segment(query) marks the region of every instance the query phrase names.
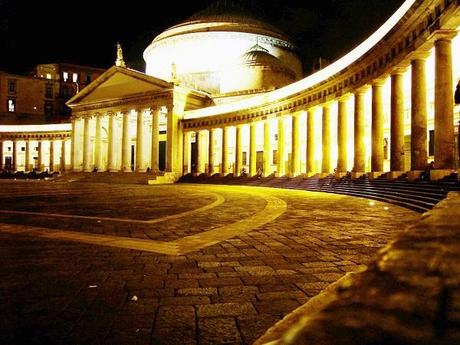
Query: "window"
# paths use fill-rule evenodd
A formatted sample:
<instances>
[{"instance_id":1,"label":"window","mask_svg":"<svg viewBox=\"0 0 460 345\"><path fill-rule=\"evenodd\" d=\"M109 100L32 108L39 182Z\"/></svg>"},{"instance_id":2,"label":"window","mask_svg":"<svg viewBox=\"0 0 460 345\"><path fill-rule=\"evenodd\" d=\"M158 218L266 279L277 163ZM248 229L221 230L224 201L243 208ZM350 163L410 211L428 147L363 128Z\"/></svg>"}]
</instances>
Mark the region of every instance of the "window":
<instances>
[{"instance_id":1,"label":"window","mask_svg":"<svg viewBox=\"0 0 460 345\"><path fill-rule=\"evenodd\" d=\"M72 80L74 83L78 81L78 74L77 73L73 73L72 78Z\"/></svg>"},{"instance_id":2,"label":"window","mask_svg":"<svg viewBox=\"0 0 460 345\"><path fill-rule=\"evenodd\" d=\"M46 74L46 79L51 79L51 74L49 73Z\"/></svg>"},{"instance_id":3,"label":"window","mask_svg":"<svg viewBox=\"0 0 460 345\"><path fill-rule=\"evenodd\" d=\"M434 130L429 130L429 150L428 155L430 156L434 156L434 137L435 133Z\"/></svg>"},{"instance_id":4,"label":"window","mask_svg":"<svg viewBox=\"0 0 460 345\"><path fill-rule=\"evenodd\" d=\"M9 79L8 82L8 92L11 94L15 94L16 92L16 80Z\"/></svg>"},{"instance_id":5,"label":"window","mask_svg":"<svg viewBox=\"0 0 460 345\"><path fill-rule=\"evenodd\" d=\"M92 80L91 75L92 74L87 74L86 79L86 84L90 84Z\"/></svg>"},{"instance_id":6,"label":"window","mask_svg":"<svg viewBox=\"0 0 460 345\"><path fill-rule=\"evenodd\" d=\"M52 84L46 84L45 89L45 98L51 98L53 97L53 93Z\"/></svg>"},{"instance_id":7,"label":"window","mask_svg":"<svg viewBox=\"0 0 460 345\"><path fill-rule=\"evenodd\" d=\"M48 116L52 116L53 114L53 103L51 102L45 102L44 109L45 115Z\"/></svg>"},{"instance_id":8,"label":"window","mask_svg":"<svg viewBox=\"0 0 460 345\"><path fill-rule=\"evenodd\" d=\"M7 106L8 104L8 112L15 112L15 99L8 99Z\"/></svg>"},{"instance_id":9,"label":"window","mask_svg":"<svg viewBox=\"0 0 460 345\"><path fill-rule=\"evenodd\" d=\"M63 78L64 82L67 82L69 77L68 72L63 72Z\"/></svg>"}]
</instances>

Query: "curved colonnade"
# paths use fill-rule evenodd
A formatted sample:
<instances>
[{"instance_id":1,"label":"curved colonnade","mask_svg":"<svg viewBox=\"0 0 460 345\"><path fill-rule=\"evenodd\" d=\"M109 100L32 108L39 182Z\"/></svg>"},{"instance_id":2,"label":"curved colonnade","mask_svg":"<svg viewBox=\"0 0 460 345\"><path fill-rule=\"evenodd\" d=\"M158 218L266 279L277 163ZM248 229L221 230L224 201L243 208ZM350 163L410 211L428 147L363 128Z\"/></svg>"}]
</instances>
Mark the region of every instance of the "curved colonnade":
<instances>
[{"instance_id":1,"label":"curved colonnade","mask_svg":"<svg viewBox=\"0 0 460 345\"><path fill-rule=\"evenodd\" d=\"M460 2L451 0L423 1L408 0L400 8L382 27L359 46L330 66L298 82L272 92L243 101L185 112L181 128L183 132L183 173L215 173L240 175L242 173L283 176L312 175L317 174L328 175L334 171L340 176L350 170L355 178L367 173L374 179L389 170L391 179L409 171L409 178L417 178L426 167L429 160L435 160L431 178L438 179L450 174L458 165L458 150L455 144L455 122L459 117L453 98L456 81L460 78L460 40L456 34L460 23Z\"/></svg>"}]
</instances>

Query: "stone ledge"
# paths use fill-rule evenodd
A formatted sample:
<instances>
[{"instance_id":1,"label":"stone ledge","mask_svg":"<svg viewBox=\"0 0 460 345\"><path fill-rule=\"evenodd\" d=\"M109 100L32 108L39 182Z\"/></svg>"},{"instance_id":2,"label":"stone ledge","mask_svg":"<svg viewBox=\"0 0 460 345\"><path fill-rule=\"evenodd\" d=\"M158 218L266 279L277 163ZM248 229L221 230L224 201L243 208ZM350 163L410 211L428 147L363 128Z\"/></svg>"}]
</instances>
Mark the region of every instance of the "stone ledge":
<instances>
[{"instance_id":1,"label":"stone ledge","mask_svg":"<svg viewBox=\"0 0 460 345\"><path fill-rule=\"evenodd\" d=\"M426 212L418 222L379 252L376 258L363 273L349 274L269 329L254 345L283 345L298 344L332 345L357 344L363 345L378 344L430 344L443 345L460 343L460 192L450 192L447 198L439 203L433 210Z\"/></svg>"}]
</instances>

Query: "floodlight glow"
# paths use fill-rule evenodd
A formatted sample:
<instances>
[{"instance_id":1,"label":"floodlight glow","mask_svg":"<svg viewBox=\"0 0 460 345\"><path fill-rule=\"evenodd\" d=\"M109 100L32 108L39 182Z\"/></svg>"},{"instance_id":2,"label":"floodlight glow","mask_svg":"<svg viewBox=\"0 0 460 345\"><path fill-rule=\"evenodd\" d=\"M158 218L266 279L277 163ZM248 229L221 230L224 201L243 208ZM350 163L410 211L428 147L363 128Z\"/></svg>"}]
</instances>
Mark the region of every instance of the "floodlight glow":
<instances>
[{"instance_id":1,"label":"floodlight glow","mask_svg":"<svg viewBox=\"0 0 460 345\"><path fill-rule=\"evenodd\" d=\"M0 125L0 132L39 132L62 131L71 131L71 123L65 123L63 124L56 124L34 125Z\"/></svg>"}]
</instances>

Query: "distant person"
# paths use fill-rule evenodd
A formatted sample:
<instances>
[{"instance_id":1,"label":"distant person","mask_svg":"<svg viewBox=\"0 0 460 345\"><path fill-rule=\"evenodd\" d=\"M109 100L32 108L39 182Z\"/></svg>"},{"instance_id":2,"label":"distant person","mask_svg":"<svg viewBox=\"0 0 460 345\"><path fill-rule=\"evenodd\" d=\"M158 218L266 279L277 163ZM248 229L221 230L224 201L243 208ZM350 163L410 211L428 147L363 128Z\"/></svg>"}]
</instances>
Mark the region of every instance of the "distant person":
<instances>
[{"instance_id":1,"label":"distant person","mask_svg":"<svg viewBox=\"0 0 460 345\"><path fill-rule=\"evenodd\" d=\"M424 172L421 174L420 179L423 180L429 180L430 178L430 172L433 168L434 170L434 161L431 161L430 163L426 165Z\"/></svg>"},{"instance_id":2,"label":"distant person","mask_svg":"<svg viewBox=\"0 0 460 345\"><path fill-rule=\"evenodd\" d=\"M258 167L256 176L259 178L263 177L262 176L262 170L263 169L259 168Z\"/></svg>"}]
</instances>

